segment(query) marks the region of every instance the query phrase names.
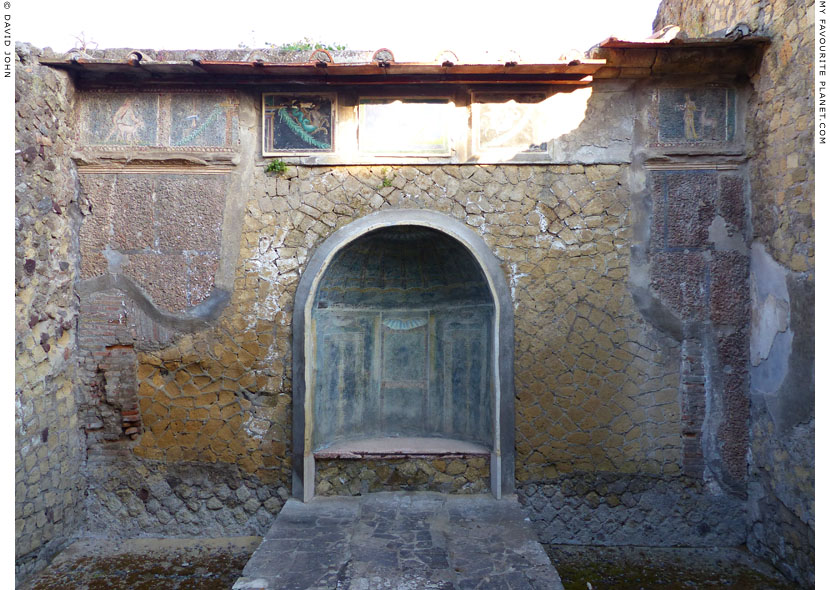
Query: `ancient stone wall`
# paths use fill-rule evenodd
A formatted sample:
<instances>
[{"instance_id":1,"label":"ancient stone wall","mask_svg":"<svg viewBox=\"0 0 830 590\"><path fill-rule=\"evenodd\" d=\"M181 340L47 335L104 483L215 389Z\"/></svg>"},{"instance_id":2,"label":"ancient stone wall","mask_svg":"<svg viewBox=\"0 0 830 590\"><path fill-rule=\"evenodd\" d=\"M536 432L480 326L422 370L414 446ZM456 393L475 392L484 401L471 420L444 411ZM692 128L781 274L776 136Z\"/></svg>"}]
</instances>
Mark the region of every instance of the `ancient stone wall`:
<instances>
[{"instance_id":1,"label":"ancient stone wall","mask_svg":"<svg viewBox=\"0 0 830 590\"><path fill-rule=\"evenodd\" d=\"M679 75L633 88L629 99L637 116L632 135L628 187L630 191L630 253L627 288L645 324L670 343L671 356L678 364L672 377L671 400L679 406L677 478L668 479L641 469L628 475L610 470L580 470L535 480L519 489L547 542L733 545L745 537L746 454L748 447L749 391L748 371L749 269L747 183L743 157L745 134L740 117L747 96L742 86L729 78L690 79ZM653 414L661 409L655 399L648 410ZM575 542L573 528L577 521L582 528Z\"/></svg>"},{"instance_id":2,"label":"ancient stone wall","mask_svg":"<svg viewBox=\"0 0 830 590\"><path fill-rule=\"evenodd\" d=\"M521 482L550 478L573 471L645 472L672 478L681 473L680 408L676 393L679 366L676 345L643 322L625 286L628 254L626 167L614 165L586 166L460 166L290 168L286 176L276 178L256 169L240 233L240 255L233 292L215 327L172 336L168 343L136 338L132 323L153 322L146 314L138 321L127 303L114 314L123 318L122 338L94 340L111 356L117 342L136 343L136 396L143 431L133 440L123 434L133 426L116 419L111 427L124 468L137 462L164 466L174 473L179 463L196 462L221 465L257 479L274 494L289 486L290 324L294 287L310 249L337 228L372 211L386 207L426 207L452 215L478 230L501 259L513 290L516 311L517 479ZM115 519L138 492L122 481L110 491L102 483L94 487L96 512L110 511ZM83 300L100 310L117 294L98 293ZM383 177L391 178L391 186L383 187Z\"/></svg>"},{"instance_id":3,"label":"ancient stone wall","mask_svg":"<svg viewBox=\"0 0 830 590\"><path fill-rule=\"evenodd\" d=\"M653 508L652 522L674 522L695 514L722 514L707 507L722 505L738 516L746 444L746 374L736 370L732 386L721 378L732 354L742 355L747 339L738 329L746 314L745 197L743 169L652 171L597 149L587 150L570 165L482 165L292 166L282 175L266 173L255 134L226 132L240 166L211 152L218 146L196 146L187 155L202 160L184 169L174 147L153 148L156 162L115 169L105 160L119 157L95 147L84 154L80 183L88 200L98 205L81 230L83 280L79 288L83 313L80 336L86 397L82 406L89 442L90 526L97 531L129 520L130 529L159 532L195 530L200 522L226 534L262 531L291 487L291 317L298 278L315 247L337 229L381 208L430 209L459 220L481 236L500 261L513 298L515 321L516 481L531 513L550 539L563 539L565 522L538 508L576 478L587 491L601 489L608 475L635 474L665 485L665 499ZM712 103L734 105L711 114L732 131L697 150L742 149L742 126L735 123L736 89L729 85L698 91L679 82L663 90L614 82L598 85L586 108L593 115L567 136L574 145L588 141L647 146L660 139L623 122L600 129L596 120L612 96L620 111L659 121L661 107L671 115L663 131L669 145L682 126L683 87L705 108ZM353 493L394 486L409 489L485 489L485 469L455 473L459 465L417 461L394 464L329 461L318 474L323 493ZM714 517L696 527L682 527L688 543L734 543L746 535L739 516L716 525ZM259 94L235 93L239 126L256 125ZM618 503L606 529L639 519L634 503ZM238 507L214 490L213 481L250 492ZM574 516L593 507L587 496L570 499ZM192 277L200 277L200 300L186 294ZM665 312L643 311L643 291ZM188 230L170 243L179 219L189 219ZM155 261L130 275L135 260L150 257ZM705 477L723 484L715 494L703 484ZM700 207L700 179L711 185ZM131 207L145 214L116 217ZM108 100L114 105L125 103L126 95ZM719 330L698 329L714 321Z\"/></svg>"},{"instance_id":4,"label":"ancient stone wall","mask_svg":"<svg viewBox=\"0 0 830 590\"><path fill-rule=\"evenodd\" d=\"M15 501L16 573L19 579L43 567L76 534L83 522L82 502L85 484L80 468L85 458L76 402L78 362L77 345L78 302L72 287L78 273L79 255L77 236L81 213L74 165L69 156L73 141L71 117L75 94L67 75L38 65L39 51L27 45L16 46L15 95L16 124L15 133L15 355Z\"/></svg>"},{"instance_id":5,"label":"ancient stone wall","mask_svg":"<svg viewBox=\"0 0 830 590\"><path fill-rule=\"evenodd\" d=\"M751 305L750 365L751 379L750 462L748 480L750 527L748 546L801 584L812 585L814 565L814 312L814 195L815 191L813 115L814 3L785 0L750 2L713 1L685 2L663 0L654 24L655 28L677 23L691 37L706 35L744 21L754 33L772 39L752 83L747 122L750 161L749 170L753 238L750 269Z\"/></svg>"},{"instance_id":6,"label":"ancient stone wall","mask_svg":"<svg viewBox=\"0 0 830 590\"><path fill-rule=\"evenodd\" d=\"M489 492L489 464L486 457L436 457L413 458L403 458L355 460L345 459L318 460L316 466L315 493L319 495L360 495L373 492L401 490L416 491L436 491L444 493L477 494Z\"/></svg>"},{"instance_id":7,"label":"ancient stone wall","mask_svg":"<svg viewBox=\"0 0 830 590\"><path fill-rule=\"evenodd\" d=\"M729 74L688 77L599 81L579 96L579 119L558 138L546 163L314 165L292 162L284 173L268 173L261 149L262 94L257 90L117 89L78 91L74 142L77 177L67 173L84 204L84 221L72 229L81 256L72 260L77 297L64 306L79 319L64 376L79 384L69 414L76 416L75 447L85 480L85 527L94 533L199 535L251 534L265 531L292 489L292 312L299 279L315 249L336 230L381 209L428 209L453 218L480 236L499 260L510 291L515 319L515 475L519 495L546 542L736 545L746 540L745 495L758 499L757 476L747 477L746 462L752 427L766 423L750 416L749 387L751 275L781 279L759 295L787 322L766 336L779 347L778 333L807 334L776 301L789 297L788 275L750 249L750 169L745 160L747 88ZM317 474L320 493L356 494L381 489L485 490L490 466L484 457L446 460L321 460ZM23 258L21 277L47 257ZM32 161L38 150L20 152Z\"/></svg>"},{"instance_id":8,"label":"ancient stone wall","mask_svg":"<svg viewBox=\"0 0 830 590\"><path fill-rule=\"evenodd\" d=\"M541 542L556 544L601 545L678 546L736 546L742 544L746 536L746 512L744 500L734 496L708 493L700 479L686 476L672 478L635 474L601 472L568 474L547 482L531 483L522 487L518 496L533 518Z\"/></svg>"}]
</instances>

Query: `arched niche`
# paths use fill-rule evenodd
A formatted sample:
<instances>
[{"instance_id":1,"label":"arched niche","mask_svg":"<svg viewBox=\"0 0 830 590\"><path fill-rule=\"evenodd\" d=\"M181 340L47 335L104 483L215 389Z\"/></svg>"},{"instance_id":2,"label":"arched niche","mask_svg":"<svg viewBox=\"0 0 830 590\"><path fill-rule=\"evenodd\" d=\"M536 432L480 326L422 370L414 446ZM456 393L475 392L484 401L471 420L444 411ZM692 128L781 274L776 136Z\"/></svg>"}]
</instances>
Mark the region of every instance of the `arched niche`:
<instances>
[{"instance_id":1,"label":"arched niche","mask_svg":"<svg viewBox=\"0 0 830 590\"><path fill-rule=\"evenodd\" d=\"M506 282L498 261L481 237L459 222L440 213L420 210L387 210L363 217L332 234L315 250L298 284L293 315L293 495L306 501L314 495L315 454L382 452L490 454L491 491L497 497L514 492L513 311Z\"/></svg>"}]
</instances>

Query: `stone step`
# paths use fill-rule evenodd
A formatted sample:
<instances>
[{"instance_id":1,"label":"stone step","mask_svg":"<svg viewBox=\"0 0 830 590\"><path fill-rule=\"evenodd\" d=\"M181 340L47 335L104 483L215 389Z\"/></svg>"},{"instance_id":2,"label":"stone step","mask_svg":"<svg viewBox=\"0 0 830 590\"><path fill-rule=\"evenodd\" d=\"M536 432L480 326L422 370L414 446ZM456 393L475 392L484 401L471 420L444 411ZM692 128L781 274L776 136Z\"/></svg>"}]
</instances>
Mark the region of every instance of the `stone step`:
<instances>
[{"instance_id":1,"label":"stone step","mask_svg":"<svg viewBox=\"0 0 830 590\"><path fill-rule=\"evenodd\" d=\"M563 590L560 579L514 496L497 500L489 495L450 495L431 492L383 492L354 497L316 497L306 504L290 498L234 585L233 590L498 590Z\"/></svg>"}]
</instances>

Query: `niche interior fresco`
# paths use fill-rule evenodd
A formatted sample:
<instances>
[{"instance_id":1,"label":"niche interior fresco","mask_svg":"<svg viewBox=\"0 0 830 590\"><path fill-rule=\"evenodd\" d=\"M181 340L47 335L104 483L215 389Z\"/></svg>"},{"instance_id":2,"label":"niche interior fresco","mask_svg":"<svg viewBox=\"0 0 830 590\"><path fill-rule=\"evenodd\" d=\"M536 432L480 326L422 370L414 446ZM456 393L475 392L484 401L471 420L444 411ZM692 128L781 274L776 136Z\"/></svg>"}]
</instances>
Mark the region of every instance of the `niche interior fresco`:
<instances>
[{"instance_id":1,"label":"niche interior fresco","mask_svg":"<svg viewBox=\"0 0 830 590\"><path fill-rule=\"evenodd\" d=\"M355 240L336 255L323 276L312 310L316 352L314 382L314 451L324 450L335 443L376 438L417 437L454 440L492 446L492 360L494 304L484 275L472 255L454 239L438 231L417 226L396 226L373 231Z\"/></svg>"}]
</instances>

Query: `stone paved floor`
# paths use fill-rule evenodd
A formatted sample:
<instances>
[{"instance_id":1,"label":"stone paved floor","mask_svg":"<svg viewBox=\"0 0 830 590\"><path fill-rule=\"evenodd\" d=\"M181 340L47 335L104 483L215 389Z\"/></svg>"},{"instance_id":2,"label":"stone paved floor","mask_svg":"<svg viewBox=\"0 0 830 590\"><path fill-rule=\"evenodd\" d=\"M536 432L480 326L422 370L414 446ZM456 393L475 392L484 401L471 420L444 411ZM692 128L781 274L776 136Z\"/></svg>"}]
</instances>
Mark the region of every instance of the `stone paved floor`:
<instances>
[{"instance_id":1,"label":"stone paved floor","mask_svg":"<svg viewBox=\"0 0 830 590\"><path fill-rule=\"evenodd\" d=\"M319 497L306 504L292 499L287 502L234 586L234 590L463 590L469 589L506 590L562 590L559 577L514 498L497 500L488 495L454 496L428 492L384 492L356 497Z\"/></svg>"},{"instance_id":2,"label":"stone paved floor","mask_svg":"<svg viewBox=\"0 0 830 590\"><path fill-rule=\"evenodd\" d=\"M228 590L241 573L244 566L261 541L261 537L250 536L244 537L204 538L199 539L98 537L80 539L65 548L43 571L19 584L16 590ZM12 588L11 580L7 579L8 584L2 587Z\"/></svg>"}]
</instances>

